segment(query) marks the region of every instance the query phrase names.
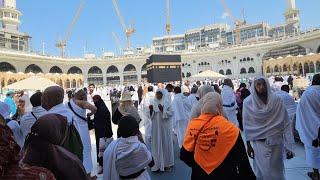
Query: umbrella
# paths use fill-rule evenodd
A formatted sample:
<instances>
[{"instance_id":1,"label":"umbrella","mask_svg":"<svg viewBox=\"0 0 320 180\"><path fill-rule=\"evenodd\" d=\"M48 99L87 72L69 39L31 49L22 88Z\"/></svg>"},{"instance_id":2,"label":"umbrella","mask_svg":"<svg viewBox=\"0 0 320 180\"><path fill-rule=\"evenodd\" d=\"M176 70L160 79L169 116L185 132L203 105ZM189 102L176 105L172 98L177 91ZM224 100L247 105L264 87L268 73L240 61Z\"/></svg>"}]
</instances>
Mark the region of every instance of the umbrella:
<instances>
[{"instance_id":1,"label":"umbrella","mask_svg":"<svg viewBox=\"0 0 320 180\"><path fill-rule=\"evenodd\" d=\"M206 70L206 71L200 73L193 76L191 77L194 78L212 78L216 79L221 78L226 78L226 76L216 72L210 70Z\"/></svg>"},{"instance_id":2,"label":"umbrella","mask_svg":"<svg viewBox=\"0 0 320 180\"><path fill-rule=\"evenodd\" d=\"M53 86L58 86L57 84L48 79L38 76L32 76L28 78L17 82L12 84L5 87L5 89L18 90L40 90L42 91L48 87Z\"/></svg>"}]
</instances>

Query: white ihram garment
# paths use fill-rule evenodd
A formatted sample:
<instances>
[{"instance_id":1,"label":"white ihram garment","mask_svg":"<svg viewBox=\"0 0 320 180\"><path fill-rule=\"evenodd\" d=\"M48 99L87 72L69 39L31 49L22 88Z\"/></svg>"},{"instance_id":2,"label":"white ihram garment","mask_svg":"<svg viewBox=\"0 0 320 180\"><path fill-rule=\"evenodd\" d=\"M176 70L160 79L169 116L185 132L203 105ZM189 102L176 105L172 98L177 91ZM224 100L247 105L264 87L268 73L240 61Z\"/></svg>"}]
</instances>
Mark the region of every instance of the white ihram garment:
<instances>
[{"instance_id":1,"label":"white ihram garment","mask_svg":"<svg viewBox=\"0 0 320 180\"><path fill-rule=\"evenodd\" d=\"M150 115L150 111L149 107L153 100L155 96L155 93L153 92L147 92L141 103L142 112L143 116L142 116L144 124L145 130L145 138L146 140L151 138L151 134L152 124Z\"/></svg>"},{"instance_id":2,"label":"white ihram garment","mask_svg":"<svg viewBox=\"0 0 320 180\"><path fill-rule=\"evenodd\" d=\"M317 138L318 134L318 130L320 126L320 85L315 85L308 88L303 94L298 105L296 115L296 128L303 143L304 143L306 155L306 161L307 165L311 167L316 169L320 169L320 148L314 148L312 145L312 141Z\"/></svg>"},{"instance_id":3,"label":"white ihram garment","mask_svg":"<svg viewBox=\"0 0 320 180\"><path fill-rule=\"evenodd\" d=\"M155 164L152 168L152 171L158 171L156 170L164 171L164 167L170 167L174 165L173 139L172 135L173 135L172 128L173 130L172 123L172 118L174 114L171 107L169 102L163 96L162 100L158 101L155 97L153 103L153 112L151 117L152 123L151 149L152 155L154 159ZM163 112L159 111L158 104L161 104L163 107Z\"/></svg>"},{"instance_id":4,"label":"white ihram garment","mask_svg":"<svg viewBox=\"0 0 320 180\"><path fill-rule=\"evenodd\" d=\"M244 100L243 109L243 118L244 130L246 141L251 141L255 157L253 161L254 170L257 177L257 179L266 180L280 180L284 179L284 172L283 153L284 147L289 150L292 150L292 142L290 140L292 136L288 115L285 107L280 98L273 94L267 79L263 78L267 84L267 94L268 92L267 104L264 104L258 96L254 86L254 81L251 90L251 95Z\"/></svg>"},{"instance_id":5,"label":"white ihram garment","mask_svg":"<svg viewBox=\"0 0 320 180\"><path fill-rule=\"evenodd\" d=\"M232 88L228 86L225 85L222 90L221 95L223 103L223 107L224 113L227 119L232 122L232 123L238 127L239 127L239 123L238 122L236 112L237 114L237 107L235 94Z\"/></svg>"},{"instance_id":6,"label":"white ihram garment","mask_svg":"<svg viewBox=\"0 0 320 180\"><path fill-rule=\"evenodd\" d=\"M187 128L190 117L191 109L192 108L187 96L185 96L181 93L174 95L174 99L172 103L172 108L174 112L174 118L173 116L174 122L174 129L177 134L178 142L180 149L182 146L184 137L186 129Z\"/></svg>"},{"instance_id":7,"label":"white ihram garment","mask_svg":"<svg viewBox=\"0 0 320 180\"><path fill-rule=\"evenodd\" d=\"M93 167L91 153L91 143L90 136L89 132L88 125L87 121L85 121L79 118L79 117L75 115L73 116L74 120L75 121L76 121L78 125L78 131L80 135L82 143L83 143L83 166L84 166L87 173L89 173L91 172ZM82 108L75 104L73 100L70 100L71 105L74 111L82 117L86 118L86 109L82 109Z\"/></svg>"},{"instance_id":8,"label":"white ihram garment","mask_svg":"<svg viewBox=\"0 0 320 180\"><path fill-rule=\"evenodd\" d=\"M127 138L120 138L112 142L105 151L103 157L104 166L103 167L103 180L120 180L120 174L127 176L140 171L141 170L145 169L152 159L151 155L146 146L140 142L136 136L132 136ZM150 180L150 177L146 169L140 176L130 180ZM118 171L118 169L122 169L122 172Z\"/></svg>"},{"instance_id":9,"label":"white ihram garment","mask_svg":"<svg viewBox=\"0 0 320 180\"><path fill-rule=\"evenodd\" d=\"M22 139L25 139L27 135L31 132L31 128L38 118L48 113L47 112L44 108L43 108L40 106L36 107L34 107L32 108L32 112L35 116L35 117L29 112L22 116L21 120L20 121L20 125L22 133L24 138Z\"/></svg>"},{"instance_id":10,"label":"white ihram garment","mask_svg":"<svg viewBox=\"0 0 320 180\"><path fill-rule=\"evenodd\" d=\"M7 125L12 131L14 136L15 140L20 147L21 148L23 148L24 144L24 140L22 132L20 126L17 121L13 120L12 120L8 122Z\"/></svg>"},{"instance_id":11,"label":"white ihram garment","mask_svg":"<svg viewBox=\"0 0 320 180\"><path fill-rule=\"evenodd\" d=\"M190 94L188 97L188 99L192 107L197 104L198 100L196 96L196 94Z\"/></svg>"}]
</instances>

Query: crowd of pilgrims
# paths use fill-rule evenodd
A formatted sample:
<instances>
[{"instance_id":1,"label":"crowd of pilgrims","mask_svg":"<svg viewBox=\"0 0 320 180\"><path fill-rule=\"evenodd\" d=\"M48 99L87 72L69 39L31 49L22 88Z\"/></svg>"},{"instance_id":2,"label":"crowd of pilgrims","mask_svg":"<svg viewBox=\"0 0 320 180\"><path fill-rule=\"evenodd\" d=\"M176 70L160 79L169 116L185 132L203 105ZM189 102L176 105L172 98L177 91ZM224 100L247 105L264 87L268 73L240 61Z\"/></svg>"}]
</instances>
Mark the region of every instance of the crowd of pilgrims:
<instances>
[{"instance_id":1,"label":"crowd of pilgrims","mask_svg":"<svg viewBox=\"0 0 320 180\"><path fill-rule=\"evenodd\" d=\"M180 150L180 159L192 169L191 179L247 179L278 180L285 179L284 160L294 158L294 139L293 132L297 131L300 139L304 145L307 165L313 170L307 174L312 179L319 179L320 153L320 74L315 74L310 85L304 92L297 103L290 94L291 84L283 83L274 83L264 77L256 77L249 84L241 83L235 91L233 80L225 79L220 89L219 85L200 83L186 83L175 86L171 84L143 85L136 90L132 87L127 87L121 91L114 89L108 92L111 102L111 111L107 107L102 97L96 92L93 84L86 88L67 93L68 97L66 102L64 90L57 86L48 87L42 92L36 92L29 98L24 92L17 94L9 90L4 102L0 102L0 179L16 179L67 180L96 179L98 176L92 176L93 167L91 147L90 130L94 129L96 148L97 162L100 168L98 173L102 174L104 180L114 180L127 179L146 180L150 179L147 169L150 168L152 173L170 172L174 166L174 148L175 136ZM111 123L117 125L117 132L113 135ZM14 96L18 96L18 104L14 100ZM254 161L250 165L249 158Z\"/></svg>"}]
</instances>

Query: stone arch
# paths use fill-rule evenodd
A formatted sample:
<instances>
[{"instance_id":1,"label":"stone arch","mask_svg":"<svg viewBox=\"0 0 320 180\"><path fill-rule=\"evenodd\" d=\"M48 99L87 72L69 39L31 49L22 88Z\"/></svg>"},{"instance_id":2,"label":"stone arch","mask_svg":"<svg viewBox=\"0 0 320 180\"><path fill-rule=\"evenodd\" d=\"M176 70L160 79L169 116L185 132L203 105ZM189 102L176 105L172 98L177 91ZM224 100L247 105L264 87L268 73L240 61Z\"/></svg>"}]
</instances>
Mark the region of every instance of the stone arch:
<instances>
[{"instance_id":1,"label":"stone arch","mask_svg":"<svg viewBox=\"0 0 320 180\"><path fill-rule=\"evenodd\" d=\"M96 66L91 67L88 71L88 84L103 85L103 77L102 70L98 67Z\"/></svg>"},{"instance_id":2,"label":"stone arch","mask_svg":"<svg viewBox=\"0 0 320 180\"><path fill-rule=\"evenodd\" d=\"M303 47L299 45L288 45L290 46L286 46L278 48L273 49L266 52L262 58L263 61L266 60L273 58L275 59L281 56L281 57L285 57L289 55L293 56L302 55L306 55L306 48Z\"/></svg>"},{"instance_id":3,"label":"stone arch","mask_svg":"<svg viewBox=\"0 0 320 180\"><path fill-rule=\"evenodd\" d=\"M287 72L288 70L288 68L286 64L284 64L282 68L283 70L283 72Z\"/></svg>"},{"instance_id":4,"label":"stone arch","mask_svg":"<svg viewBox=\"0 0 320 180\"><path fill-rule=\"evenodd\" d=\"M78 67L76 66L74 66L70 68L69 69L67 72L67 74L82 74L82 70Z\"/></svg>"},{"instance_id":5,"label":"stone arch","mask_svg":"<svg viewBox=\"0 0 320 180\"><path fill-rule=\"evenodd\" d=\"M130 64L129 64L125 66L124 71L124 83L137 82L138 80L137 74L135 73L136 71L136 69L134 65Z\"/></svg>"},{"instance_id":6,"label":"stone arch","mask_svg":"<svg viewBox=\"0 0 320 180\"><path fill-rule=\"evenodd\" d=\"M119 72L117 67L113 65L109 67L108 66L107 73L107 74L110 73L118 73Z\"/></svg>"},{"instance_id":7,"label":"stone arch","mask_svg":"<svg viewBox=\"0 0 320 180\"><path fill-rule=\"evenodd\" d=\"M5 82L4 78L2 78L0 83L1 87L4 87L5 86Z\"/></svg>"},{"instance_id":8,"label":"stone arch","mask_svg":"<svg viewBox=\"0 0 320 180\"><path fill-rule=\"evenodd\" d=\"M249 73L253 73L251 74L255 73L255 69L253 67L249 67L248 72Z\"/></svg>"},{"instance_id":9,"label":"stone arch","mask_svg":"<svg viewBox=\"0 0 320 180\"><path fill-rule=\"evenodd\" d=\"M266 73L271 73L270 67L268 66L267 65Z\"/></svg>"},{"instance_id":10,"label":"stone arch","mask_svg":"<svg viewBox=\"0 0 320 180\"><path fill-rule=\"evenodd\" d=\"M231 69L227 69L226 71L226 75L232 75L232 73Z\"/></svg>"},{"instance_id":11,"label":"stone arch","mask_svg":"<svg viewBox=\"0 0 320 180\"><path fill-rule=\"evenodd\" d=\"M310 73L309 63L305 62L303 67L304 69L304 73Z\"/></svg>"},{"instance_id":12,"label":"stone arch","mask_svg":"<svg viewBox=\"0 0 320 180\"><path fill-rule=\"evenodd\" d=\"M60 87L63 87L63 83L62 79L58 79L56 82Z\"/></svg>"},{"instance_id":13,"label":"stone arch","mask_svg":"<svg viewBox=\"0 0 320 180\"><path fill-rule=\"evenodd\" d=\"M297 71L298 69L297 64L294 64L293 67L293 71Z\"/></svg>"},{"instance_id":14,"label":"stone arch","mask_svg":"<svg viewBox=\"0 0 320 180\"><path fill-rule=\"evenodd\" d=\"M73 79L71 83L71 88L76 88L77 87L77 83L75 79Z\"/></svg>"},{"instance_id":15,"label":"stone arch","mask_svg":"<svg viewBox=\"0 0 320 180\"><path fill-rule=\"evenodd\" d=\"M320 72L320 61L317 61L316 64L316 71L319 72Z\"/></svg>"},{"instance_id":16,"label":"stone arch","mask_svg":"<svg viewBox=\"0 0 320 180\"><path fill-rule=\"evenodd\" d=\"M1 62L0 65L0 72L8 72L9 71L15 73L17 72L15 67L11 64L7 62Z\"/></svg>"},{"instance_id":17,"label":"stone arch","mask_svg":"<svg viewBox=\"0 0 320 180\"><path fill-rule=\"evenodd\" d=\"M147 63L146 63L142 66L141 71L147 71Z\"/></svg>"},{"instance_id":18,"label":"stone arch","mask_svg":"<svg viewBox=\"0 0 320 180\"><path fill-rule=\"evenodd\" d=\"M224 73L225 75L224 70L220 69L222 70L219 70L219 74L220 74L224 75Z\"/></svg>"},{"instance_id":19,"label":"stone arch","mask_svg":"<svg viewBox=\"0 0 320 180\"><path fill-rule=\"evenodd\" d=\"M147 79L148 75L147 77L147 63L146 63L142 66L141 71L141 78L143 79Z\"/></svg>"},{"instance_id":20,"label":"stone arch","mask_svg":"<svg viewBox=\"0 0 320 180\"><path fill-rule=\"evenodd\" d=\"M31 73L29 72L36 73L43 73L42 69L37 65L34 64L30 64L30 65L26 67L25 72L26 73Z\"/></svg>"},{"instance_id":21,"label":"stone arch","mask_svg":"<svg viewBox=\"0 0 320 180\"><path fill-rule=\"evenodd\" d=\"M119 71L117 67L113 65L112 64L109 68L108 66L107 73L107 84L110 85L116 85L120 84L120 76L112 76L108 75L109 73L112 74L119 73Z\"/></svg>"},{"instance_id":22,"label":"stone arch","mask_svg":"<svg viewBox=\"0 0 320 180\"><path fill-rule=\"evenodd\" d=\"M246 74L247 72L245 68L241 68L240 70L240 74Z\"/></svg>"},{"instance_id":23,"label":"stone arch","mask_svg":"<svg viewBox=\"0 0 320 180\"><path fill-rule=\"evenodd\" d=\"M303 66L300 62L298 68L300 74L303 74Z\"/></svg>"},{"instance_id":24,"label":"stone arch","mask_svg":"<svg viewBox=\"0 0 320 180\"><path fill-rule=\"evenodd\" d=\"M280 72L278 65L275 65L274 70L274 72Z\"/></svg>"},{"instance_id":25,"label":"stone arch","mask_svg":"<svg viewBox=\"0 0 320 180\"><path fill-rule=\"evenodd\" d=\"M71 86L70 81L69 79L66 79L65 84L65 88L70 88L71 87L70 84Z\"/></svg>"},{"instance_id":26,"label":"stone arch","mask_svg":"<svg viewBox=\"0 0 320 180\"><path fill-rule=\"evenodd\" d=\"M311 73L315 73L315 66L313 62L310 62L309 65L309 72Z\"/></svg>"},{"instance_id":27,"label":"stone arch","mask_svg":"<svg viewBox=\"0 0 320 180\"><path fill-rule=\"evenodd\" d=\"M77 82L78 87L84 86L83 85L83 83L81 79L78 79Z\"/></svg>"},{"instance_id":28,"label":"stone arch","mask_svg":"<svg viewBox=\"0 0 320 180\"><path fill-rule=\"evenodd\" d=\"M98 67L96 66L91 67L88 71L88 74L102 74L102 70Z\"/></svg>"},{"instance_id":29,"label":"stone arch","mask_svg":"<svg viewBox=\"0 0 320 180\"><path fill-rule=\"evenodd\" d=\"M13 78L12 78L7 81L7 85L13 84L13 83L17 82L17 80Z\"/></svg>"},{"instance_id":30,"label":"stone arch","mask_svg":"<svg viewBox=\"0 0 320 180\"><path fill-rule=\"evenodd\" d=\"M55 66L51 67L51 69L49 71L49 73L55 73L62 74L63 73L60 67L56 66Z\"/></svg>"},{"instance_id":31,"label":"stone arch","mask_svg":"<svg viewBox=\"0 0 320 180\"><path fill-rule=\"evenodd\" d=\"M134 65L130 64L129 64L125 66L124 71L125 72L131 72L136 71L136 69Z\"/></svg>"}]
</instances>

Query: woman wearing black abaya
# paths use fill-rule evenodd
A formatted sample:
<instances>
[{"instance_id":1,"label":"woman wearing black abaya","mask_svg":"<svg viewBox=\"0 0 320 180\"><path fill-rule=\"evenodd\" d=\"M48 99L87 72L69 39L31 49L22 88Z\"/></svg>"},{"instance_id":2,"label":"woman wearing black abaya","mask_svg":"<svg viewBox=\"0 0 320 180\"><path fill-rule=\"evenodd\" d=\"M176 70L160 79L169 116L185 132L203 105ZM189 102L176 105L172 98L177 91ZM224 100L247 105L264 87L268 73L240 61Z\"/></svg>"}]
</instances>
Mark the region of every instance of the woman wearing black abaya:
<instances>
[{"instance_id":1,"label":"woman wearing black abaya","mask_svg":"<svg viewBox=\"0 0 320 180\"><path fill-rule=\"evenodd\" d=\"M100 166L103 166L103 158L102 156L103 152L99 153L101 151L99 150L100 144L100 138L102 138L101 140L106 143L111 142L113 134L111 124L111 118L109 110L102 99L99 95L95 95L93 98L94 103L97 108L97 111L94 116L95 130L96 142L97 160Z\"/></svg>"}]
</instances>

